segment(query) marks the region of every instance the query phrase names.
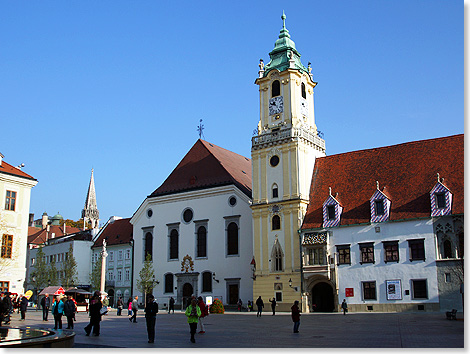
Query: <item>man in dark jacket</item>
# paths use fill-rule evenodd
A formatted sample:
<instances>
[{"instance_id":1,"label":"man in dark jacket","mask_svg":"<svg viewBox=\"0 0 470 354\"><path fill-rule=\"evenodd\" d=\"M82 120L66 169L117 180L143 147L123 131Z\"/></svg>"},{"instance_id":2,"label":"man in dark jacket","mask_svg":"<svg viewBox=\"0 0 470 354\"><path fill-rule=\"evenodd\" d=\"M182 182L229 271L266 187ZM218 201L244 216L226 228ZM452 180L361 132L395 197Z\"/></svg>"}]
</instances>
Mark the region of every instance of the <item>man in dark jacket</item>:
<instances>
[{"instance_id":1,"label":"man in dark jacket","mask_svg":"<svg viewBox=\"0 0 470 354\"><path fill-rule=\"evenodd\" d=\"M262 312L264 305L264 303L260 295L259 297L256 301L257 309L257 317L261 317Z\"/></svg>"},{"instance_id":2,"label":"man in dark jacket","mask_svg":"<svg viewBox=\"0 0 470 354\"><path fill-rule=\"evenodd\" d=\"M100 298L100 291L95 291L94 295L90 302L89 311L90 321L88 325L84 329L88 337L93 327L93 333L96 337L100 335L100 328L101 314L100 312L102 305Z\"/></svg>"},{"instance_id":3,"label":"man in dark jacket","mask_svg":"<svg viewBox=\"0 0 470 354\"><path fill-rule=\"evenodd\" d=\"M147 328L148 336L148 343L154 343L155 335L156 316L158 312L158 304L155 300L153 294L152 296L151 294L147 296L147 302L144 310L145 314Z\"/></svg>"},{"instance_id":4,"label":"man in dark jacket","mask_svg":"<svg viewBox=\"0 0 470 354\"><path fill-rule=\"evenodd\" d=\"M26 296L22 295L21 299L20 300L20 305L19 305L21 316L21 321L24 321L25 319L25 314L27 310L27 307L29 302Z\"/></svg>"},{"instance_id":5,"label":"man in dark jacket","mask_svg":"<svg viewBox=\"0 0 470 354\"><path fill-rule=\"evenodd\" d=\"M44 298L41 301L41 305L43 313L43 321L48 321L48 316L50 305L50 301L49 294L46 293Z\"/></svg>"},{"instance_id":6,"label":"man in dark jacket","mask_svg":"<svg viewBox=\"0 0 470 354\"><path fill-rule=\"evenodd\" d=\"M66 329L73 329L74 327L74 321L73 321L75 314L76 310L76 306L74 301L73 300L71 295L68 295L68 299L65 301L64 306L64 313L67 319L67 325Z\"/></svg>"},{"instance_id":7,"label":"man in dark jacket","mask_svg":"<svg viewBox=\"0 0 470 354\"><path fill-rule=\"evenodd\" d=\"M299 306L298 308L299 301L296 300L291 308L291 314L294 325L293 332L295 333L299 333L300 319L300 315L301 317Z\"/></svg>"},{"instance_id":8,"label":"man in dark jacket","mask_svg":"<svg viewBox=\"0 0 470 354\"><path fill-rule=\"evenodd\" d=\"M12 310L12 304L10 294L9 292L6 292L2 302L3 302L5 322L5 324L9 324L10 322L10 314Z\"/></svg>"}]
</instances>

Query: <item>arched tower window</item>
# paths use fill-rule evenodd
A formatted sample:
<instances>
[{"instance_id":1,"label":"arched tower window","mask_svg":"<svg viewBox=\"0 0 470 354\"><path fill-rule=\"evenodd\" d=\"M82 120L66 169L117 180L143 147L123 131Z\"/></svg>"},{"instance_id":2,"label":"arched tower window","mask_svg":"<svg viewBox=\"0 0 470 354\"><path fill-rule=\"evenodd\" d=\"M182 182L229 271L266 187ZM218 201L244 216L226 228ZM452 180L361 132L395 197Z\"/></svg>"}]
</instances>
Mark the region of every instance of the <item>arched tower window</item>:
<instances>
[{"instance_id":1,"label":"arched tower window","mask_svg":"<svg viewBox=\"0 0 470 354\"><path fill-rule=\"evenodd\" d=\"M228 225L227 230L227 255L237 255L238 253L238 225L234 222L232 222Z\"/></svg>"},{"instance_id":2,"label":"arched tower window","mask_svg":"<svg viewBox=\"0 0 470 354\"><path fill-rule=\"evenodd\" d=\"M147 259L147 257L149 254L152 259L153 251L152 253L153 245L153 236L151 232L147 232L145 235L145 242L144 255L144 259Z\"/></svg>"},{"instance_id":3,"label":"arched tower window","mask_svg":"<svg viewBox=\"0 0 470 354\"><path fill-rule=\"evenodd\" d=\"M304 99L306 99L306 88L304 83L301 83L301 94Z\"/></svg>"},{"instance_id":4,"label":"arched tower window","mask_svg":"<svg viewBox=\"0 0 470 354\"><path fill-rule=\"evenodd\" d=\"M279 80L274 80L272 84L272 97L275 97L280 95L280 84Z\"/></svg>"},{"instance_id":5,"label":"arched tower window","mask_svg":"<svg viewBox=\"0 0 470 354\"><path fill-rule=\"evenodd\" d=\"M283 271L283 252L278 240L276 239L275 243L274 243L271 255L272 263L272 270L275 271Z\"/></svg>"},{"instance_id":6,"label":"arched tower window","mask_svg":"<svg viewBox=\"0 0 470 354\"><path fill-rule=\"evenodd\" d=\"M281 228L280 224L280 219L279 215L274 215L272 218L272 230L280 230Z\"/></svg>"},{"instance_id":7,"label":"arched tower window","mask_svg":"<svg viewBox=\"0 0 470 354\"><path fill-rule=\"evenodd\" d=\"M206 237L207 233L206 229L204 226L200 226L197 231L197 257L207 257Z\"/></svg>"},{"instance_id":8,"label":"arched tower window","mask_svg":"<svg viewBox=\"0 0 470 354\"><path fill-rule=\"evenodd\" d=\"M453 258L452 253L452 246L450 240L446 240L443 242L443 246L444 252L443 258L447 259L448 258Z\"/></svg>"},{"instance_id":9,"label":"arched tower window","mask_svg":"<svg viewBox=\"0 0 470 354\"><path fill-rule=\"evenodd\" d=\"M278 198L278 188L277 184L273 184L272 191L272 198Z\"/></svg>"},{"instance_id":10,"label":"arched tower window","mask_svg":"<svg viewBox=\"0 0 470 354\"><path fill-rule=\"evenodd\" d=\"M169 248L169 258L172 259L178 259L178 241L179 235L177 230L176 229L172 229L170 233Z\"/></svg>"}]
</instances>

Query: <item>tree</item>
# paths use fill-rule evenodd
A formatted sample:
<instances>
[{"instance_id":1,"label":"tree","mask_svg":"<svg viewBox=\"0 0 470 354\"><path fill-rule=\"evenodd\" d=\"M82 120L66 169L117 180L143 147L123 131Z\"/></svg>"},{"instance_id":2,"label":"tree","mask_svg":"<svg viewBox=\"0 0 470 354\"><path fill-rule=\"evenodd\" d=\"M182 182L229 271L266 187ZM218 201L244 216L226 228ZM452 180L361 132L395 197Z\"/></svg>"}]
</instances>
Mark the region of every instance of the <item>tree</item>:
<instances>
[{"instance_id":1,"label":"tree","mask_svg":"<svg viewBox=\"0 0 470 354\"><path fill-rule=\"evenodd\" d=\"M74 257L73 252L73 248L72 243L70 243L68 252L65 260L62 264L61 270L63 275L62 284L65 290L72 287L76 284L77 280L77 263Z\"/></svg>"},{"instance_id":2,"label":"tree","mask_svg":"<svg viewBox=\"0 0 470 354\"><path fill-rule=\"evenodd\" d=\"M159 282L155 280L155 276L151 254L147 254L143 267L139 273L139 278L136 285L138 290L143 293L145 298L144 301L146 301L146 294L152 294L155 287Z\"/></svg>"},{"instance_id":3,"label":"tree","mask_svg":"<svg viewBox=\"0 0 470 354\"><path fill-rule=\"evenodd\" d=\"M49 277L48 276L48 269L45 262L43 249L41 245L37 250L34 267L34 271L30 275L29 283L33 285L35 289L40 290L44 289L48 284Z\"/></svg>"},{"instance_id":4,"label":"tree","mask_svg":"<svg viewBox=\"0 0 470 354\"><path fill-rule=\"evenodd\" d=\"M57 269L54 257L53 256L49 265L48 274L48 282L50 279L50 284L56 286L54 285L59 285L58 283L59 281L57 271Z\"/></svg>"},{"instance_id":5,"label":"tree","mask_svg":"<svg viewBox=\"0 0 470 354\"><path fill-rule=\"evenodd\" d=\"M101 280L101 273L102 259L102 255L100 251L100 253L97 261L93 264L92 271L89 276L90 280L90 283L92 290L97 291L95 290L100 290Z\"/></svg>"}]
</instances>

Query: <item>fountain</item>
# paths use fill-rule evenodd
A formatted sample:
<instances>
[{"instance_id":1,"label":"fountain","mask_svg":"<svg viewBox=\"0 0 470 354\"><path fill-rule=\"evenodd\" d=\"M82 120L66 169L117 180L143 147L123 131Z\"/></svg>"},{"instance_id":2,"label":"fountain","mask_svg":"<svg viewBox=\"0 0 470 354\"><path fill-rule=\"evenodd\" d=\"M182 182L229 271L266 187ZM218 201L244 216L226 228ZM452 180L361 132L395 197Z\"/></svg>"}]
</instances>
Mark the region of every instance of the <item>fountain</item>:
<instances>
[{"instance_id":1,"label":"fountain","mask_svg":"<svg viewBox=\"0 0 470 354\"><path fill-rule=\"evenodd\" d=\"M69 347L73 347L75 334L73 331L65 330L50 331L46 329L26 327L27 328L20 328L0 327L0 348L22 347L35 348L48 348Z\"/></svg>"}]
</instances>

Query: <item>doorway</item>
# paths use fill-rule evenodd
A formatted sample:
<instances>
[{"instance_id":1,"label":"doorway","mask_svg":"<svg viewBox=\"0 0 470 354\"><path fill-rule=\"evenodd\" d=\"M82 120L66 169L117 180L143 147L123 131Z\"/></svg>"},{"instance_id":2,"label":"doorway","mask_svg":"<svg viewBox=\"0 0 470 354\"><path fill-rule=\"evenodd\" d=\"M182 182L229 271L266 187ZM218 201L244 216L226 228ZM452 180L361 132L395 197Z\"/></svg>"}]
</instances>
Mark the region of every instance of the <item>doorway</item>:
<instances>
[{"instance_id":1,"label":"doorway","mask_svg":"<svg viewBox=\"0 0 470 354\"><path fill-rule=\"evenodd\" d=\"M237 304L239 297L239 285L237 284L228 284L229 298L228 304L233 305Z\"/></svg>"},{"instance_id":2,"label":"doorway","mask_svg":"<svg viewBox=\"0 0 470 354\"><path fill-rule=\"evenodd\" d=\"M313 287L311 292L312 298L312 305L313 311L318 312L334 312L334 296L333 287L329 284L325 282L320 282Z\"/></svg>"},{"instance_id":3,"label":"doorway","mask_svg":"<svg viewBox=\"0 0 470 354\"><path fill-rule=\"evenodd\" d=\"M193 294L193 286L189 283L185 283L183 286L182 298L182 302L183 308L187 307L188 306L191 299L191 297Z\"/></svg>"},{"instance_id":4,"label":"doorway","mask_svg":"<svg viewBox=\"0 0 470 354\"><path fill-rule=\"evenodd\" d=\"M114 307L114 289L110 289L109 288L108 293L109 306Z\"/></svg>"}]
</instances>

